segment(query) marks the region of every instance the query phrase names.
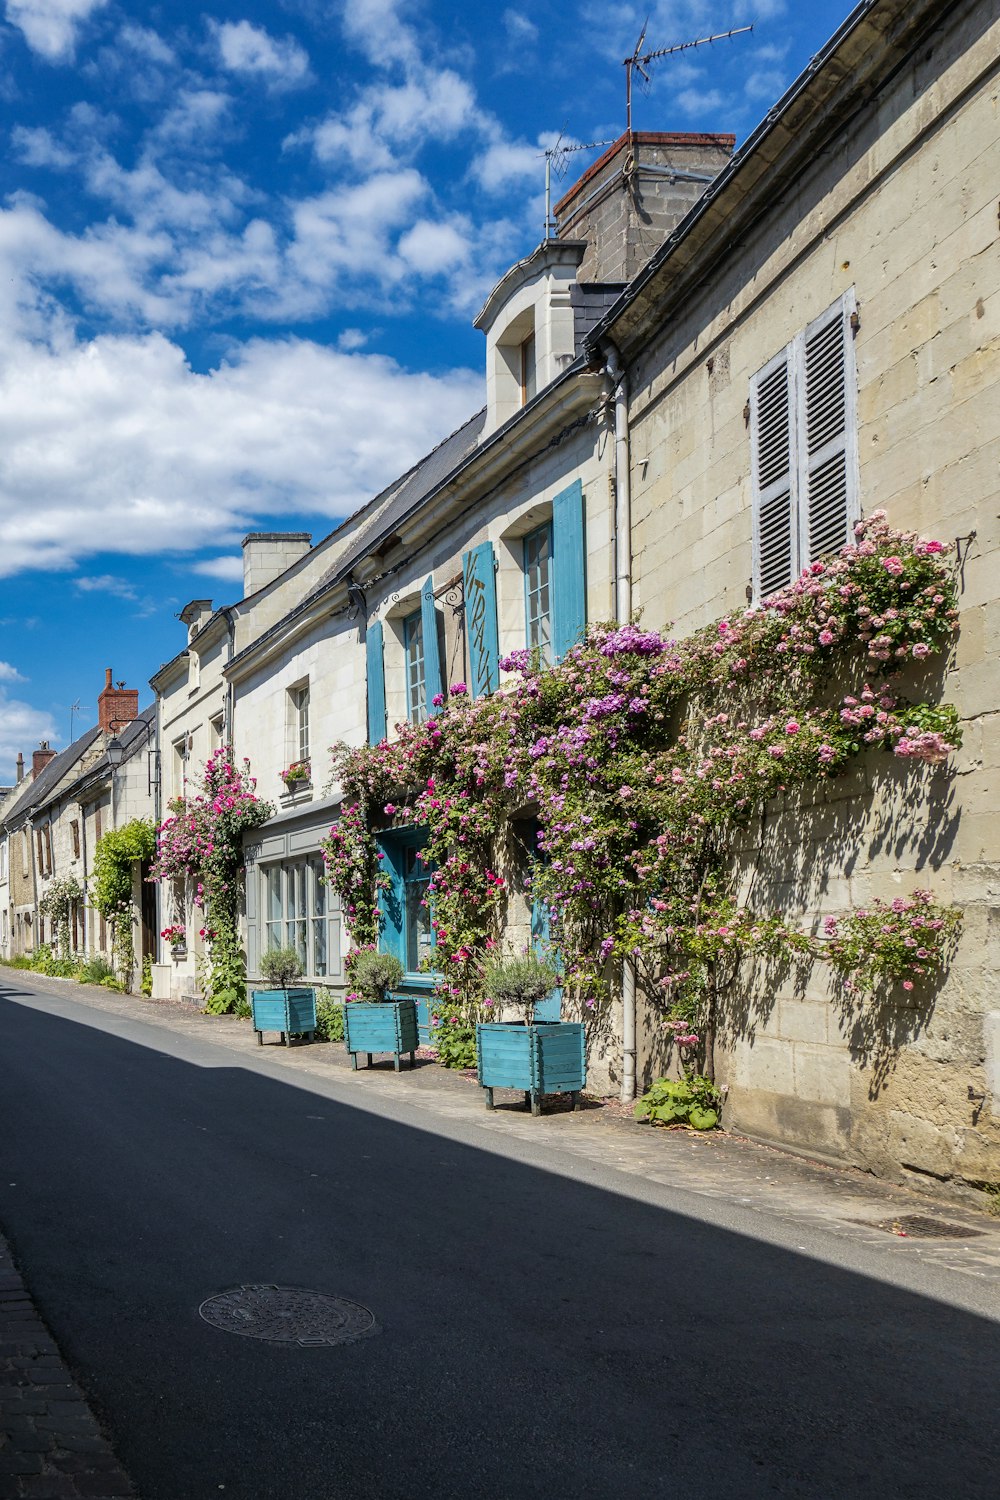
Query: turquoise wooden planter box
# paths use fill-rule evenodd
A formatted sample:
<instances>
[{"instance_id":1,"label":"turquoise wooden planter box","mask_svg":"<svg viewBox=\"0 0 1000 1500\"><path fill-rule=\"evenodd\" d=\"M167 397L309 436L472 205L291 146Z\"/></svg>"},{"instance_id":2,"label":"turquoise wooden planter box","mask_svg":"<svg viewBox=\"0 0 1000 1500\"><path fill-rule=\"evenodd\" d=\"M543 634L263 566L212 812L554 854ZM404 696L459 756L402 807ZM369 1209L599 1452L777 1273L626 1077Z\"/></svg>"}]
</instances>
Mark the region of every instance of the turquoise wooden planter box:
<instances>
[{"instance_id":1,"label":"turquoise wooden planter box","mask_svg":"<svg viewBox=\"0 0 1000 1500\"><path fill-rule=\"evenodd\" d=\"M269 1031L280 1033L283 1042L289 1046L292 1033L309 1034L310 1040L314 1040L317 1022L316 1015L315 993L312 988L301 988L254 990L251 998L253 1023L259 1045L263 1045L263 1032Z\"/></svg>"},{"instance_id":2,"label":"turquoise wooden planter box","mask_svg":"<svg viewBox=\"0 0 1000 1500\"><path fill-rule=\"evenodd\" d=\"M580 1023L542 1022L528 1026L518 1023L490 1023L477 1025L478 1080L485 1089L488 1109L494 1108L493 1089L502 1087L523 1090L533 1115L540 1114L540 1098L546 1094L569 1092L573 1097L573 1109L578 1107L578 1097L586 1082L584 1026Z\"/></svg>"},{"instance_id":3,"label":"turquoise wooden planter box","mask_svg":"<svg viewBox=\"0 0 1000 1500\"><path fill-rule=\"evenodd\" d=\"M374 1053L390 1053L394 1055L395 1070L400 1072L400 1061L402 1053L409 1053L411 1069L415 1062L415 1051L419 1043L415 1003L410 999L398 999L381 1003L349 1002L344 1005L344 1035L345 1047L350 1055L352 1068L357 1069L357 1057L359 1053L367 1053L369 1067Z\"/></svg>"}]
</instances>

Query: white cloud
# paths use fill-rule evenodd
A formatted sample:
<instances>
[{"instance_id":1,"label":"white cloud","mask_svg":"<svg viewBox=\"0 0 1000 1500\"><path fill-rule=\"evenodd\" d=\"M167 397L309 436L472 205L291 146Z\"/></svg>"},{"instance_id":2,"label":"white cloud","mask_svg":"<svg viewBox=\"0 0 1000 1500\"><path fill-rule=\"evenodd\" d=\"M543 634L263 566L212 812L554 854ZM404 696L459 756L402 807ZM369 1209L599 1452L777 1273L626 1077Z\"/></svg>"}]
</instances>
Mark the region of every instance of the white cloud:
<instances>
[{"instance_id":1,"label":"white cloud","mask_svg":"<svg viewBox=\"0 0 1000 1500\"><path fill-rule=\"evenodd\" d=\"M77 162L76 154L57 140L50 130L44 127L31 127L15 126L11 132L11 142L22 163L29 166L67 169Z\"/></svg>"},{"instance_id":2,"label":"white cloud","mask_svg":"<svg viewBox=\"0 0 1000 1500\"><path fill-rule=\"evenodd\" d=\"M191 565L191 571L201 575L219 579L229 582L243 582L244 572L243 556L221 556L197 562Z\"/></svg>"},{"instance_id":3,"label":"white cloud","mask_svg":"<svg viewBox=\"0 0 1000 1500\"><path fill-rule=\"evenodd\" d=\"M4 661L0 661L0 682L22 682L26 680L20 672L12 665Z\"/></svg>"},{"instance_id":4,"label":"white cloud","mask_svg":"<svg viewBox=\"0 0 1000 1500\"><path fill-rule=\"evenodd\" d=\"M175 60L175 54L169 45L153 30L134 23L126 23L119 32L118 37L120 45L151 62L166 65L172 64Z\"/></svg>"},{"instance_id":5,"label":"white cloud","mask_svg":"<svg viewBox=\"0 0 1000 1500\"><path fill-rule=\"evenodd\" d=\"M403 261L421 274L434 275L449 271L469 259L471 226L457 222L432 221L424 219L414 224L399 240L398 249Z\"/></svg>"},{"instance_id":6,"label":"white cloud","mask_svg":"<svg viewBox=\"0 0 1000 1500\"><path fill-rule=\"evenodd\" d=\"M342 331L337 340L337 347L346 352L354 352L366 346L370 336L362 330L355 328L347 328Z\"/></svg>"},{"instance_id":7,"label":"white cloud","mask_svg":"<svg viewBox=\"0 0 1000 1500\"><path fill-rule=\"evenodd\" d=\"M256 27L245 19L235 23L210 23L214 33L222 66L235 73L256 76L272 88L287 88L301 85L309 81L309 59L307 53L293 37L275 38L262 28Z\"/></svg>"},{"instance_id":8,"label":"white cloud","mask_svg":"<svg viewBox=\"0 0 1000 1500\"><path fill-rule=\"evenodd\" d=\"M474 177L482 188L491 193L504 193L512 186L534 179L536 183L542 182L544 147L518 142L499 140L492 143L476 158L472 169Z\"/></svg>"},{"instance_id":9,"label":"white cloud","mask_svg":"<svg viewBox=\"0 0 1000 1500\"><path fill-rule=\"evenodd\" d=\"M105 593L129 601L135 601L138 597L135 587L127 581L113 575L105 574L101 575L80 577L73 580L75 588L83 592L94 592Z\"/></svg>"},{"instance_id":10,"label":"white cloud","mask_svg":"<svg viewBox=\"0 0 1000 1500\"><path fill-rule=\"evenodd\" d=\"M503 14L502 20L510 42L520 46L533 44L537 41L539 33L537 25L522 13L512 9L506 9Z\"/></svg>"},{"instance_id":11,"label":"white cloud","mask_svg":"<svg viewBox=\"0 0 1000 1500\"><path fill-rule=\"evenodd\" d=\"M108 0L6 0L7 21L22 31L28 46L51 62L71 61L74 55L78 31L89 16L106 4Z\"/></svg>"},{"instance_id":12,"label":"white cloud","mask_svg":"<svg viewBox=\"0 0 1000 1500\"><path fill-rule=\"evenodd\" d=\"M385 357L342 353L300 340L256 341L233 347L226 362L206 374L193 373L180 349L156 334L143 337L106 337L52 348L13 340L0 351L0 573L12 574L24 569L65 569L110 544L123 555L172 555L204 551L255 525L258 517L315 513L331 518L352 511L410 465L479 405L480 374L461 370L440 376L409 373ZM108 578L99 574L93 586L107 585Z\"/></svg>"},{"instance_id":13,"label":"white cloud","mask_svg":"<svg viewBox=\"0 0 1000 1500\"><path fill-rule=\"evenodd\" d=\"M19 752L25 753L30 766L30 751L44 738L56 748L61 738L57 731L51 714L37 710L25 702L8 696L4 688L0 686L0 781L14 783L16 757Z\"/></svg>"},{"instance_id":14,"label":"white cloud","mask_svg":"<svg viewBox=\"0 0 1000 1500\"><path fill-rule=\"evenodd\" d=\"M675 95L675 102L682 112L688 115L696 115L720 109L727 102L726 98L719 90L688 88L681 91Z\"/></svg>"}]
</instances>

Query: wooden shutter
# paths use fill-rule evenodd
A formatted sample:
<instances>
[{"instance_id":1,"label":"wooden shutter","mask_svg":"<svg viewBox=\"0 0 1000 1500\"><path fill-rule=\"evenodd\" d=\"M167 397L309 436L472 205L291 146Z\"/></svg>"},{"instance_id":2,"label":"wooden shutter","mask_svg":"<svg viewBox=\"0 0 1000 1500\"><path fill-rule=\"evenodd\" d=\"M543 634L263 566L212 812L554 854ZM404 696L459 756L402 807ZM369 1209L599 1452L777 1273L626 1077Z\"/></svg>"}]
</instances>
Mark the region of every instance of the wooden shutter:
<instances>
[{"instance_id":1,"label":"wooden shutter","mask_svg":"<svg viewBox=\"0 0 1000 1500\"><path fill-rule=\"evenodd\" d=\"M851 539L853 522L857 518L856 383L850 316L854 303L849 295L808 326L803 337L802 374L799 404L799 446L801 566L840 550Z\"/></svg>"},{"instance_id":2,"label":"wooden shutter","mask_svg":"<svg viewBox=\"0 0 1000 1500\"><path fill-rule=\"evenodd\" d=\"M424 582L421 593L421 621L423 642L425 705L428 716L436 715L439 710L433 703L434 696L440 694L443 688L438 633L438 619L433 590L433 574Z\"/></svg>"},{"instance_id":3,"label":"wooden shutter","mask_svg":"<svg viewBox=\"0 0 1000 1500\"><path fill-rule=\"evenodd\" d=\"M792 372L787 348L753 377L751 383L751 453L754 599L759 602L789 583L796 572L797 539L796 523Z\"/></svg>"},{"instance_id":4,"label":"wooden shutter","mask_svg":"<svg viewBox=\"0 0 1000 1500\"><path fill-rule=\"evenodd\" d=\"M466 628L469 652L470 678L469 686L473 697L488 695L499 687L499 653L494 552L492 542L486 541L463 555L463 569Z\"/></svg>"},{"instance_id":5,"label":"wooden shutter","mask_svg":"<svg viewBox=\"0 0 1000 1500\"><path fill-rule=\"evenodd\" d=\"M386 738L386 702L385 693L383 628L380 621L375 621L367 628L366 639L368 737L370 745L378 743Z\"/></svg>"},{"instance_id":6,"label":"wooden shutter","mask_svg":"<svg viewBox=\"0 0 1000 1500\"><path fill-rule=\"evenodd\" d=\"M553 602L552 640L554 660L560 660L572 646L582 639L586 624L586 600L584 502L581 480L577 480L553 498L553 543L552 548Z\"/></svg>"}]
</instances>

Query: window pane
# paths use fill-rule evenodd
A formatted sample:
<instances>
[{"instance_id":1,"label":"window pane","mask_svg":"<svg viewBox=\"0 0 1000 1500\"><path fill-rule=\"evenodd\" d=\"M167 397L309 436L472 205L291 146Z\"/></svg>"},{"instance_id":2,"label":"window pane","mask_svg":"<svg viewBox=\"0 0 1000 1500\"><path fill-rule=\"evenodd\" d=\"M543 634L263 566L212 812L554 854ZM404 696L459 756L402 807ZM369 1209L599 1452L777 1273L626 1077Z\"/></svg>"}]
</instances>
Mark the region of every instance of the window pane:
<instances>
[{"instance_id":1,"label":"window pane","mask_svg":"<svg viewBox=\"0 0 1000 1500\"><path fill-rule=\"evenodd\" d=\"M425 673L422 618L419 612L406 618L404 624L404 633L406 664L407 712L410 722L417 723L426 719Z\"/></svg>"},{"instance_id":2,"label":"window pane","mask_svg":"<svg viewBox=\"0 0 1000 1500\"><path fill-rule=\"evenodd\" d=\"M405 908L406 930L405 934L406 966L409 971L417 971L421 966L421 962L431 951L432 942L430 909L425 903L429 889L429 878L407 881L405 892Z\"/></svg>"},{"instance_id":3,"label":"window pane","mask_svg":"<svg viewBox=\"0 0 1000 1500\"><path fill-rule=\"evenodd\" d=\"M546 524L524 539L524 562L526 593L526 640L529 650L537 649L545 662L551 661L551 528Z\"/></svg>"},{"instance_id":4,"label":"window pane","mask_svg":"<svg viewBox=\"0 0 1000 1500\"><path fill-rule=\"evenodd\" d=\"M278 922L283 915L281 886L282 882L282 870L280 866L273 866L267 869L267 919L269 923Z\"/></svg>"},{"instance_id":5,"label":"window pane","mask_svg":"<svg viewBox=\"0 0 1000 1500\"><path fill-rule=\"evenodd\" d=\"M315 863L311 865L313 889L313 898L312 911L315 916L325 915L327 906L326 895L326 886L322 883L323 866Z\"/></svg>"},{"instance_id":6,"label":"window pane","mask_svg":"<svg viewBox=\"0 0 1000 1500\"><path fill-rule=\"evenodd\" d=\"M327 926L325 918L312 920L311 925L313 932L313 963L310 972L318 977L326 975L328 971L327 966Z\"/></svg>"}]
</instances>

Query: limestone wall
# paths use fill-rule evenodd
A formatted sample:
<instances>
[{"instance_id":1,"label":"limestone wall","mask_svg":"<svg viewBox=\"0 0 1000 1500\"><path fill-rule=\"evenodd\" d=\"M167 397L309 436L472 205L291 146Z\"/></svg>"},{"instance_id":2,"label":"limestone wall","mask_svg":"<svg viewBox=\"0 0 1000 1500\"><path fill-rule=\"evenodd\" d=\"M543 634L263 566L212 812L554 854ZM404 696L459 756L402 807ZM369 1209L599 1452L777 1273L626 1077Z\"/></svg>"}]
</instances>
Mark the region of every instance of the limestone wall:
<instances>
[{"instance_id":1,"label":"limestone wall","mask_svg":"<svg viewBox=\"0 0 1000 1500\"><path fill-rule=\"evenodd\" d=\"M750 449L744 412L751 376L849 288L857 297L858 444L862 510L885 507L892 524L950 541L976 533L963 547L960 636L937 687L962 713L966 741L949 769L908 774L874 755L857 773L818 790L812 805L776 805L764 836L765 895L815 928L823 914L924 886L965 909L965 928L954 964L930 1014L900 1012L884 1018L893 1056L878 1065L862 1041L858 1017L840 1009L818 972L796 987L787 977L756 975L757 993L736 1005L720 1052L721 1076L730 1086L729 1125L924 1182L1000 1180L997 943L1000 914L1000 505L1000 232L997 215L999 25L984 26L985 5L958 5L931 43L737 247L718 261L631 369L635 600L646 624L685 633L745 603L751 572ZM648 1075L660 1064L658 1033L647 1017L640 1068Z\"/></svg>"}]
</instances>

